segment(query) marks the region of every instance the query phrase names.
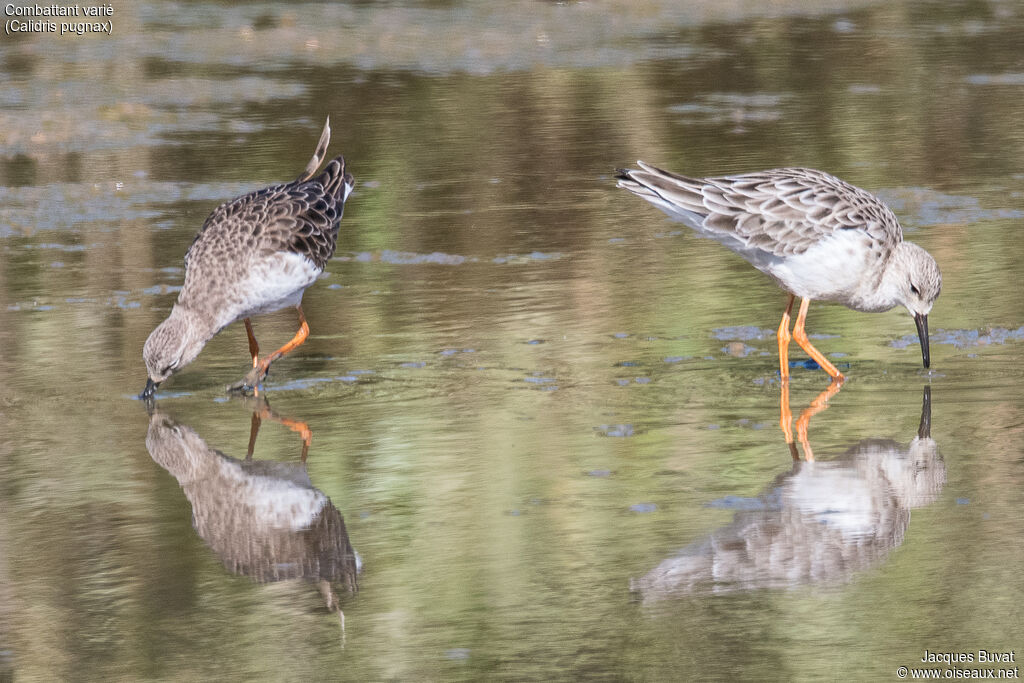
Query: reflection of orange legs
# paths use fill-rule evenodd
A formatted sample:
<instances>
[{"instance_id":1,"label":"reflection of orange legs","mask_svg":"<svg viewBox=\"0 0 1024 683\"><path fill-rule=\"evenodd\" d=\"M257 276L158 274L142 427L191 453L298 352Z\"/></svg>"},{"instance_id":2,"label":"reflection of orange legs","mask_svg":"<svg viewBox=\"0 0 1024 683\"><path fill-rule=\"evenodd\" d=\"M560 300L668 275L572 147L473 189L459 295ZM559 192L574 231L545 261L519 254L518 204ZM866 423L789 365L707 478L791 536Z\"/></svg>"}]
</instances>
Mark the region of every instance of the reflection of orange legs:
<instances>
[{"instance_id":1,"label":"reflection of orange legs","mask_svg":"<svg viewBox=\"0 0 1024 683\"><path fill-rule=\"evenodd\" d=\"M814 461L814 454L809 444L807 435L810 419L815 415L827 409L829 400L839 392L843 384L844 380L841 375L830 383L829 387L820 393L800 415L796 422L797 438L804 452L804 456L807 461ZM780 412L781 411L780 423L794 460L799 460L799 456L793 436L791 427L793 418L790 410L789 391L789 381L784 381L781 386Z\"/></svg>"},{"instance_id":2,"label":"reflection of orange legs","mask_svg":"<svg viewBox=\"0 0 1024 683\"><path fill-rule=\"evenodd\" d=\"M821 392L801 414L796 423L797 437L804 451L805 460L810 461L814 460L814 455L809 444L807 435L809 423L812 417L828 408L828 401L840 391L844 381L840 374L839 378L833 380L825 390Z\"/></svg>"},{"instance_id":3,"label":"reflection of orange legs","mask_svg":"<svg viewBox=\"0 0 1024 683\"><path fill-rule=\"evenodd\" d=\"M260 427L262 421L258 411L254 411L251 418L250 436L247 450L246 459L250 460L254 452L254 448L256 440Z\"/></svg>"},{"instance_id":4,"label":"reflection of orange legs","mask_svg":"<svg viewBox=\"0 0 1024 683\"><path fill-rule=\"evenodd\" d=\"M299 434L303 443L301 454L301 460L305 462L311 445L312 433L307 423L301 421L293 420L286 418L280 418L281 424L287 426L290 430Z\"/></svg>"},{"instance_id":5,"label":"reflection of orange legs","mask_svg":"<svg viewBox=\"0 0 1024 683\"><path fill-rule=\"evenodd\" d=\"M781 383L780 414L780 426L784 434L786 441L790 448L794 460L799 460L799 455L792 434L792 414L790 409L789 386L789 380L787 376Z\"/></svg>"},{"instance_id":6,"label":"reflection of orange legs","mask_svg":"<svg viewBox=\"0 0 1024 683\"><path fill-rule=\"evenodd\" d=\"M247 452L247 459L251 459L254 451L255 441L263 419L268 419L279 423L300 434L303 444L301 454L301 460L305 462L311 445L312 433L307 423L277 416L270 408L265 399L261 399L258 408L254 409L252 417L249 442Z\"/></svg>"}]
</instances>

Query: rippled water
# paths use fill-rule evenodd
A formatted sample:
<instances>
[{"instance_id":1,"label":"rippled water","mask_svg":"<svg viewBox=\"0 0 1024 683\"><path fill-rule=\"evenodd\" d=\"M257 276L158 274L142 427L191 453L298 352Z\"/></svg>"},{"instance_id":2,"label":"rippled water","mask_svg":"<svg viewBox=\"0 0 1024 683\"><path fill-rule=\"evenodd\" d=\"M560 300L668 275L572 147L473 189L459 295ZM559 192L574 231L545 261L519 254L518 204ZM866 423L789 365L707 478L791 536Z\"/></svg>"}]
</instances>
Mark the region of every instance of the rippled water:
<instances>
[{"instance_id":1,"label":"rippled water","mask_svg":"<svg viewBox=\"0 0 1024 683\"><path fill-rule=\"evenodd\" d=\"M0 44L0 672L0 679L334 680L757 680L888 679L929 652L1011 651L1022 643L1021 368L1024 345L1021 137L1020 9L1012 3L716 3L705 6L651 1L636 3L368 3L317 5L162 3L115 7L113 37L15 36ZM944 271L943 293L932 313L932 370L922 370L913 321L902 311L870 315L814 304L807 325L817 345L851 378L821 413L813 409L827 378L796 355L789 399L795 416L808 415L808 448L792 452L782 433L775 333L786 296L745 262L614 186L613 171L639 158L697 176L798 164L825 169L877 193L896 210L908 237L931 251ZM356 179L335 258L304 299L311 339L272 368L264 401L229 398L223 388L248 370L244 328L232 325L165 386L152 416L135 397L145 382L141 345L171 307L183 279L183 252L218 201L295 175L306 163L326 114ZM284 311L254 321L262 344L284 343L296 329L295 313Z\"/></svg>"}]
</instances>

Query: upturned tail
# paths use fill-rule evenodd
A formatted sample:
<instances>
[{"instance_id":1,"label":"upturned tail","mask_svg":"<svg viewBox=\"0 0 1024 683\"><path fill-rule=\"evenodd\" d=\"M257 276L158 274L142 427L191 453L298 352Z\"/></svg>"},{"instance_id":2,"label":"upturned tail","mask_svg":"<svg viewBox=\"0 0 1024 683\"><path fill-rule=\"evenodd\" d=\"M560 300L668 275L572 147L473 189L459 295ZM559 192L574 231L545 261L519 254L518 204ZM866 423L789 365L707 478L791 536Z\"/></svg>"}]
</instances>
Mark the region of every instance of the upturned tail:
<instances>
[{"instance_id":1,"label":"upturned tail","mask_svg":"<svg viewBox=\"0 0 1024 683\"><path fill-rule=\"evenodd\" d=\"M327 148L330 142L331 132L330 124L328 115L319 142L313 155L302 174L297 178L297 182L304 182L310 180L314 175L320 166L325 157Z\"/></svg>"},{"instance_id":2,"label":"upturned tail","mask_svg":"<svg viewBox=\"0 0 1024 683\"><path fill-rule=\"evenodd\" d=\"M344 157L340 155L327 164L323 172L315 180L323 186L325 195L332 197L339 202L344 203L354 187L354 178L346 170ZM315 151L302 174L298 177L296 182L302 183L313 179L325 156L331 137L330 121L328 116Z\"/></svg>"}]
</instances>

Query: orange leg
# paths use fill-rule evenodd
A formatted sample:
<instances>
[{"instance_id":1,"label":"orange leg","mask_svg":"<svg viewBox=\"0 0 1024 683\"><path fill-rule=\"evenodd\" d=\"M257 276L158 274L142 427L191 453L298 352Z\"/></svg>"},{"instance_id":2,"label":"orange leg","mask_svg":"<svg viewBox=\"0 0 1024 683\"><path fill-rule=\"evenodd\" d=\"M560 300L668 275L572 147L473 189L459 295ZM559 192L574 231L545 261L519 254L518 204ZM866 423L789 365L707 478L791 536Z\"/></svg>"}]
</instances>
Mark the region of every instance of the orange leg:
<instances>
[{"instance_id":1,"label":"orange leg","mask_svg":"<svg viewBox=\"0 0 1024 683\"><path fill-rule=\"evenodd\" d=\"M788 304L777 332L782 390L780 412L780 426L784 433L787 442L793 450L796 459L795 447L792 435L792 416L789 403L789 380L788 345L792 338L789 331L790 315L795 296L790 294Z\"/></svg>"},{"instance_id":2,"label":"orange leg","mask_svg":"<svg viewBox=\"0 0 1024 683\"><path fill-rule=\"evenodd\" d=\"M810 420L813 416L827 409L829 400L837 394L845 381L845 377L810 342L805 331L806 317L810 302L809 298L803 298L791 336L788 329L791 310L795 297L791 293L778 333L780 361L780 369L782 376L780 406L780 424L794 460L799 460L799 452L795 443L798 441L804 452L806 461L814 461L814 455L809 443L807 434ZM793 419L790 407L789 386L788 343L792 338L833 378L829 387L816 397L807 408L802 411L796 423L797 433L797 440L793 439L792 428Z\"/></svg>"},{"instance_id":3,"label":"orange leg","mask_svg":"<svg viewBox=\"0 0 1024 683\"><path fill-rule=\"evenodd\" d=\"M807 311L811 300L803 297L793 331L793 337L805 352L827 372L833 379L842 382L845 378L831 362L827 360L823 354L812 345L804 329Z\"/></svg>"},{"instance_id":4,"label":"orange leg","mask_svg":"<svg viewBox=\"0 0 1024 683\"><path fill-rule=\"evenodd\" d=\"M779 327L777 335L780 361L780 370L783 381L787 381L789 377L788 350L788 345L792 338L789 331L789 326L791 310L794 302L795 296L790 293L788 304Z\"/></svg>"},{"instance_id":5,"label":"orange leg","mask_svg":"<svg viewBox=\"0 0 1024 683\"><path fill-rule=\"evenodd\" d=\"M254 335L250 318L245 318L244 322L246 328L250 353L252 357L253 367L257 367L258 361L259 347Z\"/></svg>"},{"instance_id":6,"label":"orange leg","mask_svg":"<svg viewBox=\"0 0 1024 683\"><path fill-rule=\"evenodd\" d=\"M265 377L271 364L303 343L309 335L309 328L300 304L297 308L300 324L300 328L292 339L279 349L259 360L258 355L258 347L252 332L250 320L246 319L246 327L250 342L250 351L253 355L254 367L243 379L228 387L228 391L240 391L244 392L252 389L254 394L258 396L260 384Z\"/></svg>"},{"instance_id":7,"label":"orange leg","mask_svg":"<svg viewBox=\"0 0 1024 683\"><path fill-rule=\"evenodd\" d=\"M292 339L279 349L264 358L259 364L261 370L261 374L265 375L271 363L298 347L306 340L309 334L309 327L300 305L297 305L297 310L300 322L300 328Z\"/></svg>"}]
</instances>

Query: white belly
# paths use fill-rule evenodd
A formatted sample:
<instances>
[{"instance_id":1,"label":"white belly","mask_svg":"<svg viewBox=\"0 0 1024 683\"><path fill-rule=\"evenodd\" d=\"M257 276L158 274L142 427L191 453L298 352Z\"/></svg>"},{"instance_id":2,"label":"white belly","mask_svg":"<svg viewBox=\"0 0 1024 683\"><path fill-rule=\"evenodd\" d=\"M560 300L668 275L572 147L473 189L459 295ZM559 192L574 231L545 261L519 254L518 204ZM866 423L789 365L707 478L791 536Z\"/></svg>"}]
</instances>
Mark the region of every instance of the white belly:
<instances>
[{"instance_id":1,"label":"white belly","mask_svg":"<svg viewBox=\"0 0 1024 683\"><path fill-rule=\"evenodd\" d=\"M780 282L785 289L798 296L819 300L841 301L849 304L863 284L879 276L881 269L872 267L870 239L860 231L840 231L800 254L753 264Z\"/></svg>"},{"instance_id":2,"label":"white belly","mask_svg":"<svg viewBox=\"0 0 1024 683\"><path fill-rule=\"evenodd\" d=\"M248 269L246 278L238 283L233 303L226 315L225 325L240 319L271 312L284 308L299 305L305 289L315 281L321 272L307 257L291 253L279 252L269 257L262 257Z\"/></svg>"}]
</instances>

